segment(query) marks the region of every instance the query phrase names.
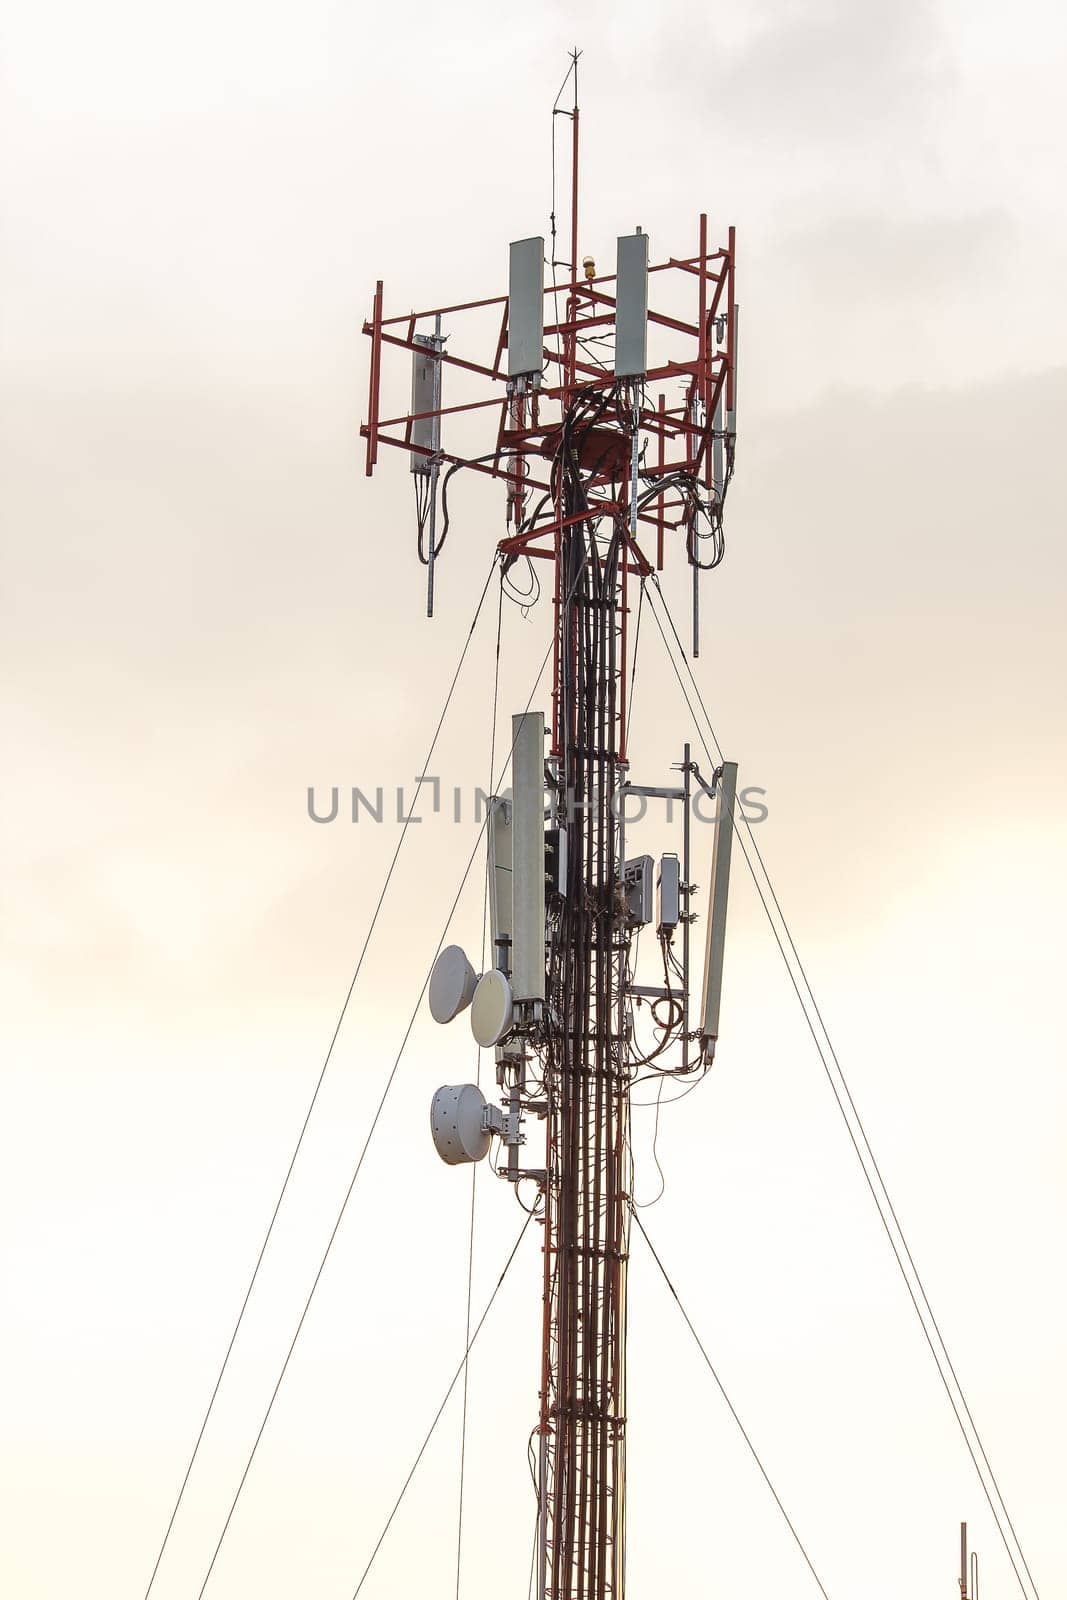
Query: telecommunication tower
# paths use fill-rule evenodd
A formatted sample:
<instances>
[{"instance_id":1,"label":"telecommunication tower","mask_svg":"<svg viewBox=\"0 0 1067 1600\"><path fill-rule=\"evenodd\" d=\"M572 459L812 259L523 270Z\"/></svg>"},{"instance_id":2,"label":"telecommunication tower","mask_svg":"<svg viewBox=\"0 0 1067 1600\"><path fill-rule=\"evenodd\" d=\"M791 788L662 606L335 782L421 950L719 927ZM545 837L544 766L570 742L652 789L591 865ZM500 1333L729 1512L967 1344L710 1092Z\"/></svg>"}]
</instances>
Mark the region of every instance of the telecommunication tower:
<instances>
[{"instance_id":1,"label":"telecommunication tower","mask_svg":"<svg viewBox=\"0 0 1067 1600\"><path fill-rule=\"evenodd\" d=\"M495 1053L499 1103L490 1105L476 1085L445 1086L434 1096L430 1125L439 1154L451 1164L480 1160L498 1138L501 1176L530 1189L543 1231L543 1330L538 1424L538 1594L545 1600L623 1600L625 1584L626 1325L632 1183L629 1128L631 1086L644 1073L692 1077L709 1069L716 1047L736 781L733 763L703 774L685 745L670 783L632 783L627 745L634 599L672 556L692 567L693 653L699 649L699 580L723 555L723 510L734 461L738 329L734 229L713 248L706 215L699 216L694 247L652 262L649 237L639 229L618 238L615 272L604 276L580 247L577 56L574 105L555 114L571 121L570 253L560 264L539 235L511 243L506 295L387 316L381 280L364 330L371 342L365 469L372 474L383 446L405 450L415 485L420 557L427 569L427 612L432 615L435 565L448 532L448 482L462 468L498 479L504 491L501 577L519 559L546 563L552 579L552 709L513 716L509 788L489 801L487 844L492 963L479 975L458 945L441 951L430 981L430 1011L443 1024L469 1009L477 1043ZM715 823L704 865L710 877L700 1007L690 1000L691 928L698 915L689 809L699 792L715 799ZM680 803L680 849L659 859L626 853L627 800L632 796ZM385 419L381 414L383 361L403 351L411 367L411 410ZM467 456L448 449L449 428L460 415L485 420L482 448ZM655 984L638 982L635 934L654 926L660 961ZM497 332L491 350L465 342L465 330L492 311ZM544 1157L528 1166L523 1155L537 1128L544 1131ZM462 374L467 396L449 404L451 374Z\"/></svg>"}]
</instances>

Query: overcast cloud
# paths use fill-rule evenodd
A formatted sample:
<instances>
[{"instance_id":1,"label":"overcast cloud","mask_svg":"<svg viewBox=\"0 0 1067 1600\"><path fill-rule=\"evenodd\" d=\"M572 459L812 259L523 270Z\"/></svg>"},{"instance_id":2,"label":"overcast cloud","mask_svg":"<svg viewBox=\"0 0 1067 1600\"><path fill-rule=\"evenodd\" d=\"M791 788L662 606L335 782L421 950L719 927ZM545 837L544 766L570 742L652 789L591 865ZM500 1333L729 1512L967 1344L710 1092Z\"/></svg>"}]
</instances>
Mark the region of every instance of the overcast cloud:
<instances>
[{"instance_id":1,"label":"overcast cloud","mask_svg":"<svg viewBox=\"0 0 1067 1600\"><path fill-rule=\"evenodd\" d=\"M380 275L389 310L502 291L507 242L548 225L550 108L572 43L582 46L583 248L610 258L616 234L643 223L659 256L691 246L700 209L738 230L743 315L738 458L723 567L706 587L701 681L728 751L769 795L764 849L1045 1599L1067 1585L1063 1538L1065 1130L1062 985L1067 867L1062 445L1066 416L1063 9L1042 3L658 5L396 7L47 1L5 7L0 120L4 622L3 1338L0 1587L23 1600L141 1594L391 851L396 829L308 822L306 786L411 784L502 526L494 490L458 479L435 621L424 621L407 474L391 459L367 482L358 435L367 378L361 323ZM990 1597L1010 1596L1013 1581L749 885L733 898L723 1041L714 1077L665 1117L658 1149L669 1187L647 1220L833 1597L951 1594L959 1519L969 1518ZM467 1184L436 1162L424 1126L429 1093L474 1069L465 1038L418 1020L387 1116L207 1594L349 1596L462 1348ZM428 821L412 840L353 1007L280 1236L158 1585L159 1600L195 1594L350 1170L416 998L473 835ZM800 1595L811 1585L660 1285L634 1251L630 1592ZM518 1263L473 1364L465 1597L523 1593L532 1515L524 1445L537 1403L537 1261L533 1247ZM365 1594L451 1594L459 1418L449 1412ZM485 781L493 639L484 624L437 758L445 781ZM651 632L634 707L634 759L655 783L690 731ZM524 704L548 634L546 607L505 614L502 712ZM480 1188L475 1300L487 1295L519 1222L503 1185ZM650 1113L637 1113L638 1193L654 1192ZM463 898L452 935L479 944L478 884ZM683 623L686 585L675 560L666 586Z\"/></svg>"}]
</instances>

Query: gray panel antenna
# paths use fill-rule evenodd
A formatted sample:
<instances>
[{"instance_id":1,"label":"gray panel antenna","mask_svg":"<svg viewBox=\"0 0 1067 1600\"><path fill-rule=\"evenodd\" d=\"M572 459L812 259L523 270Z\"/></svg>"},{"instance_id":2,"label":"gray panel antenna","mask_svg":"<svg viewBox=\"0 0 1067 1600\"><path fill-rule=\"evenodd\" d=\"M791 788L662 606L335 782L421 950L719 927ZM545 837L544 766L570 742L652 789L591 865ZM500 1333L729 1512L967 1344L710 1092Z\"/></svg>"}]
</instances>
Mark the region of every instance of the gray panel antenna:
<instances>
[{"instance_id":1,"label":"gray panel antenna","mask_svg":"<svg viewBox=\"0 0 1067 1600\"><path fill-rule=\"evenodd\" d=\"M626 899L628 923L632 926L644 926L652 921L653 879L654 859L648 854L624 862L621 879Z\"/></svg>"},{"instance_id":2,"label":"gray panel antenna","mask_svg":"<svg viewBox=\"0 0 1067 1600\"><path fill-rule=\"evenodd\" d=\"M540 375L543 367L544 269L544 238L540 236L510 243L508 326L508 373L511 378Z\"/></svg>"},{"instance_id":3,"label":"gray panel antenna","mask_svg":"<svg viewBox=\"0 0 1067 1600\"><path fill-rule=\"evenodd\" d=\"M515 1001L544 1001L546 991L545 914L544 739L544 715L538 712L513 715L512 799L512 991Z\"/></svg>"},{"instance_id":4,"label":"gray panel antenna","mask_svg":"<svg viewBox=\"0 0 1067 1600\"><path fill-rule=\"evenodd\" d=\"M417 415L437 409L437 370L439 363L434 359L435 341L433 336L416 334L413 342L421 348L412 354L411 413L416 418L411 425L411 442L429 453L421 454L413 451L410 455L410 472L426 474L430 473L430 455L437 447L437 418Z\"/></svg>"},{"instance_id":5,"label":"gray panel antenna","mask_svg":"<svg viewBox=\"0 0 1067 1600\"><path fill-rule=\"evenodd\" d=\"M740 306L735 303L733 317L733 336L731 354L734 363L733 384L733 406L727 413L726 429L729 434L736 434L736 418L738 387L738 377L736 353L738 345L738 337Z\"/></svg>"},{"instance_id":6,"label":"gray panel antenna","mask_svg":"<svg viewBox=\"0 0 1067 1600\"><path fill-rule=\"evenodd\" d=\"M718 801L716 813L706 946L701 1038L704 1061L709 1064L713 1060L718 1036L724 949L737 777L737 763L726 762L718 783Z\"/></svg>"},{"instance_id":7,"label":"gray panel antenna","mask_svg":"<svg viewBox=\"0 0 1067 1600\"><path fill-rule=\"evenodd\" d=\"M490 860L489 901L493 965L504 971L511 971L512 909L512 801L510 793L490 800L489 829L489 856Z\"/></svg>"},{"instance_id":8,"label":"gray panel antenna","mask_svg":"<svg viewBox=\"0 0 1067 1600\"><path fill-rule=\"evenodd\" d=\"M724 461L725 457L723 431L724 429L725 401L721 391L715 411L714 424L714 433L712 447L713 471L713 487L717 501L722 504L725 482Z\"/></svg>"},{"instance_id":9,"label":"gray panel antenna","mask_svg":"<svg viewBox=\"0 0 1067 1600\"><path fill-rule=\"evenodd\" d=\"M619 237L617 242L615 344L615 373L617 377L644 377L647 367L648 235L641 233Z\"/></svg>"},{"instance_id":10,"label":"gray panel antenna","mask_svg":"<svg viewBox=\"0 0 1067 1600\"><path fill-rule=\"evenodd\" d=\"M662 855L657 886L657 932L661 935L672 935L679 922L681 914L680 877L680 863L677 854Z\"/></svg>"}]
</instances>

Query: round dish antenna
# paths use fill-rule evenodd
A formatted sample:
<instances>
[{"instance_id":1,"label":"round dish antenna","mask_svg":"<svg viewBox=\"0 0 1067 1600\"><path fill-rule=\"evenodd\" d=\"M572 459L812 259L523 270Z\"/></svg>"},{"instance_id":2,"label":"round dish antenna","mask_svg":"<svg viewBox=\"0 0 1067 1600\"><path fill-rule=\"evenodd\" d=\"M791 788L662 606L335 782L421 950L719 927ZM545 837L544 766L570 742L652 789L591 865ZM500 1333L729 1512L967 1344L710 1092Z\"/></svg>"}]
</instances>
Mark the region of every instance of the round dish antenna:
<instances>
[{"instance_id":1,"label":"round dish antenna","mask_svg":"<svg viewBox=\"0 0 1067 1600\"><path fill-rule=\"evenodd\" d=\"M495 1046L511 1027L513 1018L513 1003L511 987L505 975L494 967L486 972L478 981L474 994L471 1010L471 1027L477 1043L484 1048Z\"/></svg>"},{"instance_id":2,"label":"round dish antenna","mask_svg":"<svg viewBox=\"0 0 1067 1600\"><path fill-rule=\"evenodd\" d=\"M480 1089L472 1084L455 1086L443 1086L436 1091L431 1103L431 1131L437 1153L446 1164L455 1165L482 1160L488 1152L491 1141L490 1131L485 1127L487 1102Z\"/></svg>"},{"instance_id":3,"label":"round dish antenna","mask_svg":"<svg viewBox=\"0 0 1067 1600\"><path fill-rule=\"evenodd\" d=\"M462 948L457 945L450 945L441 950L433 966L429 987L429 1002L431 1013L435 1021L442 1024L449 1023L463 1010L470 1005L478 982L478 977Z\"/></svg>"}]
</instances>

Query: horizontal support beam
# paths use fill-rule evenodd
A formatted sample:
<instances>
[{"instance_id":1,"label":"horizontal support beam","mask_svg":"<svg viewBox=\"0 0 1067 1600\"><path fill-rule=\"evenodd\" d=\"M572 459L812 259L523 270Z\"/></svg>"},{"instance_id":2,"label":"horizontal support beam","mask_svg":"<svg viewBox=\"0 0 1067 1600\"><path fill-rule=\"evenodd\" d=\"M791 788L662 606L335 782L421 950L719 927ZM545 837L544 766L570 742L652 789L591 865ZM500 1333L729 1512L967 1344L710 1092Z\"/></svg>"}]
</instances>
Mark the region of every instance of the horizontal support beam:
<instances>
[{"instance_id":1,"label":"horizontal support beam","mask_svg":"<svg viewBox=\"0 0 1067 1600\"><path fill-rule=\"evenodd\" d=\"M676 787L669 788L663 787L645 786L625 783L620 786L620 793L625 794L632 794L649 798L661 798L667 800L683 800L687 797L684 788Z\"/></svg>"}]
</instances>

